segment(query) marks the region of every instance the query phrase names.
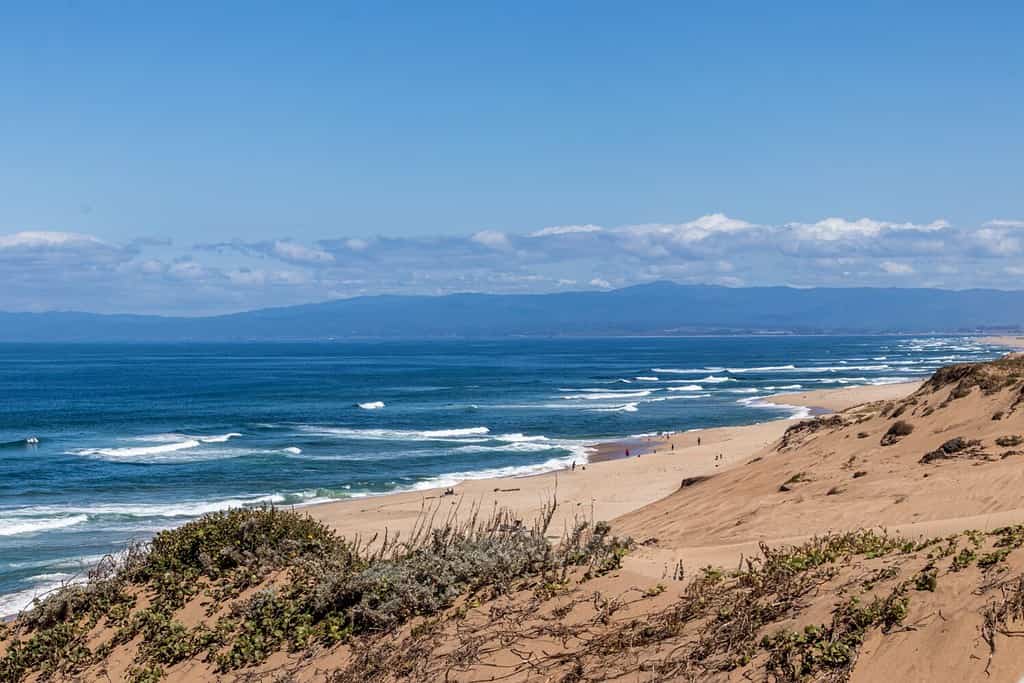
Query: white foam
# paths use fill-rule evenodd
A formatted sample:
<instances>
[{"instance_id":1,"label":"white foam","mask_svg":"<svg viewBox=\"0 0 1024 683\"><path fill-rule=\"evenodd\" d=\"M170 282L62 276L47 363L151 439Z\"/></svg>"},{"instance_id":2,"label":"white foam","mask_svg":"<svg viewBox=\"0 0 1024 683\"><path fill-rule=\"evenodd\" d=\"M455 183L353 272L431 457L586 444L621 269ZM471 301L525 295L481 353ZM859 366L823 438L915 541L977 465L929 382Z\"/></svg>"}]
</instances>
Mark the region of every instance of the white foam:
<instances>
[{"instance_id":1,"label":"white foam","mask_svg":"<svg viewBox=\"0 0 1024 683\"><path fill-rule=\"evenodd\" d=\"M298 455L302 453L302 449L298 447L293 446L289 446L282 449L284 452L295 455Z\"/></svg>"},{"instance_id":2,"label":"white foam","mask_svg":"<svg viewBox=\"0 0 1024 683\"><path fill-rule=\"evenodd\" d=\"M667 391L676 392L684 391L688 392L697 391L702 391L703 387L698 384L688 384L688 385L673 387L669 387Z\"/></svg>"},{"instance_id":3,"label":"white foam","mask_svg":"<svg viewBox=\"0 0 1024 683\"><path fill-rule=\"evenodd\" d=\"M682 394L661 397L657 397L645 400L644 403L649 403L666 401L688 399L693 399L710 397L711 393L680 393Z\"/></svg>"},{"instance_id":4,"label":"white foam","mask_svg":"<svg viewBox=\"0 0 1024 683\"><path fill-rule=\"evenodd\" d=\"M520 433L510 433L506 434L493 435L491 438L495 440L513 443L522 442L546 442L550 441L545 435L527 435Z\"/></svg>"},{"instance_id":5,"label":"white foam","mask_svg":"<svg viewBox=\"0 0 1024 683\"><path fill-rule=\"evenodd\" d=\"M735 389L727 389L726 391L730 393L741 394L754 394L759 392L760 390L756 388L737 388Z\"/></svg>"},{"instance_id":6,"label":"white foam","mask_svg":"<svg viewBox=\"0 0 1024 683\"><path fill-rule=\"evenodd\" d=\"M357 404L360 409L368 410L372 410L381 409L385 407L385 403L381 401L374 401L370 402L365 402Z\"/></svg>"},{"instance_id":7,"label":"white foam","mask_svg":"<svg viewBox=\"0 0 1024 683\"><path fill-rule=\"evenodd\" d=\"M226 442L232 438L241 437L242 433L231 432L223 435L207 436L201 436L191 437L198 440L202 443L219 443Z\"/></svg>"},{"instance_id":8,"label":"white foam","mask_svg":"<svg viewBox=\"0 0 1024 683\"><path fill-rule=\"evenodd\" d=\"M170 453L197 448L204 444L218 444L243 435L236 432L217 435L192 435L171 433L132 437L127 440L159 444L148 446L136 446L105 448L85 448L70 450L68 454L117 460L124 459L145 458L151 456L165 456ZM222 457L227 454L223 452L209 453L204 457L213 458ZM152 462L167 461L167 458L152 458ZM198 459L191 455L188 459Z\"/></svg>"},{"instance_id":9,"label":"white foam","mask_svg":"<svg viewBox=\"0 0 1024 683\"><path fill-rule=\"evenodd\" d=\"M727 377L723 376L709 375L709 376L696 380L697 382L714 384L721 383L732 382L736 381L735 378Z\"/></svg>"},{"instance_id":10,"label":"white foam","mask_svg":"<svg viewBox=\"0 0 1024 683\"><path fill-rule=\"evenodd\" d=\"M422 490L449 487L454 486L463 481L496 478L506 478L530 476L569 468L573 462L580 464L586 464L589 460L591 449L583 444L564 445L571 452L568 456L550 459L540 463L521 466L510 466L465 472L455 472L439 475L417 483L410 490Z\"/></svg>"},{"instance_id":11,"label":"white foam","mask_svg":"<svg viewBox=\"0 0 1024 683\"><path fill-rule=\"evenodd\" d=\"M871 379L868 383L877 386L907 382L913 379L909 377L895 376L890 376L888 377L880 377Z\"/></svg>"},{"instance_id":12,"label":"white foam","mask_svg":"<svg viewBox=\"0 0 1024 683\"><path fill-rule=\"evenodd\" d=\"M811 413L809 407L769 402L763 397L749 397L736 400L739 403L754 408L774 410L782 410L790 412L789 419L804 419L810 417Z\"/></svg>"},{"instance_id":13,"label":"white foam","mask_svg":"<svg viewBox=\"0 0 1024 683\"><path fill-rule=\"evenodd\" d=\"M69 527L86 522L88 518L83 514L76 514L67 517L27 518L17 516L0 519L0 536L9 536L41 532Z\"/></svg>"},{"instance_id":14,"label":"white foam","mask_svg":"<svg viewBox=\"0 0 1024 683\"><path fill-rule=\"evenodd\" d=\"M38 582L30 588L0 596L0 617L11 617L17 615L31 605L36 598L41 598L64 585L84 581L84 576L70 581L63 579Z\"/></svg>"},{"instance_id":15,"label":"white foam","mask_svg":"<svg viewBox=\"0 0 1024 683\"><path fill-rule=\"evenodd\" d=\"M783 371L796 370L795 366L791 364L786 365L768 366L761 366L745 368L726 368L726 371L735 374L749 373L754 372L778 372Z\"/></svg>"},{"instance_id":16,"label":"white foam","mask_svg":"<svg viewBox=\"0 0 1024 683\"><path fill-rule=\"evenodd\" d=\"M633 398L641 398L651 395L652 390L640 390L642 391L622 392L609 392L603 393L591 392L566 395L561 397L564 400L615 400Z\"/></svg>"},{"instance_id":17,"label":"white foam","mask_svg":"<svg viewBox=\"0 0 1024 683\"><path fill-rule=\"evenodd\" d=\"M659 381L659 378L656 376L638 376L634 378L639 381Z\"/></svg>"},{"instance_id":18,"label":"white foam","mask_svg":"<svg viewBox=\"0 0 1024 683\"><path fill-rule=\"evenodd\" d=\"M638 403L633 402L622 405L611 407L598 407L592 408L593 412L638 412Z\"/></svg>"},{"instance_id":19,"label":"white foam","mask_svg":"<svg viewBox=\"0 0 1024 683\"><path fill-rule=\"evenodd\" d=\"M637 388L618 389L600 388L567 388L561 387L557 390L564 393L579 393L602 394L628 395L641 392L648 392L652 390Z\"/></svg>"},{"instance_id":20,"label":"white foam","mask_svg":"<svg viewBox=\"0 0 1024 683\"><path fill-rule=\"evenodd\" d=\"M249 506L285 502L285 497L279 494L272 494L247 498L235 498L210 501L187 501L162 504L140 503L127 503L60 506L30 506L16 510L14 514L20 516L69 515L82 519L78 523L86 521L86 517L107 516L146 517L193 517L217 511Z\"/></svg>"},{"instance_id":21,"label":"white foam","mask_svg":"<svg viewBox=\"0 0 1024 683\"><path fill-rule=\"evenodd\" d=\"M444 430L431 430L419 432L422 437L436 439L458 437L489 434L490 430L486 427L472 427L470 428L460 428Z\"/></svg>"},{"instance_id":22,"label":"white foam","mask_svg":"<svg viewBox=\"0 0 1024 683\"><path fill-rule=\"evenodd\" d=\"M135 457L160 454L195 448L201 445L198 440L189 439L187 440L154 446L138 447L106 448L91 448L77 449L69 453L85 456L101 456L111 458L131 458Z\"/></svg>"},{"instance_id":23,"label":"white foam","mask_svg":"<svg viewBox=\"0 0 1024 683\"><path fill-rule=\"evenodd\" d=\"M676 374L699 374L711 372L720 372L725 370L726 368L714 366L715 367L693 368L687 368L683 369L675 368L652 368L652 371L657 373Z\"/></svg>"},{"instance_id":24,"label":"white foam","mask_svg":"<svg viewBox=\"0 0 1024 683\"><path fill-rule=\"evenodd\" d=\"M490 430L486 427L475 427L437 430L416 431L412 430L366 429L343 428L312 425L297 425L298 430L323 436L333 436L351 439L370 440L409 441L462 440L468 437L478 437L488 435Z\"/></svg>"},{"instance_id":25,"label":"white foam","mask_svg":"<svg viewBox=\"0 0 1024 683\"><path fill-rule=\"evenodd\" d=\"M814 373L833 372L862 371L877 371L890 369L889 364L877 364L873 365L852 365L830 366L815 366L798 368L798 371Z\"/></svg>"},{"instance_id":26,"label":"white foam","mask_svg":"<svg viewBox=\"0 0 1024 683\"><path fill-rule=\"evenodd\" d=\"M774 372L804 372L813 374L856 371L879 371L891 368L888 364L853 365L845 364L825 366L797 366L796 365L765 366L749 368L727 368L728 373L739 374L755 372L765 373Z\"/></svg>"},{"instance_id":27,"label":"white foam","mask_svg":"<svg viewBox=\"0 0 1024 683\"><path fill-rule=\"evenodd\" d=\"M551 450L558 448L558 446L551 443L528 441L514 442L499 445L490 446L474 444L455 447L452 452L467 453L484 453L507 452L537 452Z\"/></svg>"}]
</instances>

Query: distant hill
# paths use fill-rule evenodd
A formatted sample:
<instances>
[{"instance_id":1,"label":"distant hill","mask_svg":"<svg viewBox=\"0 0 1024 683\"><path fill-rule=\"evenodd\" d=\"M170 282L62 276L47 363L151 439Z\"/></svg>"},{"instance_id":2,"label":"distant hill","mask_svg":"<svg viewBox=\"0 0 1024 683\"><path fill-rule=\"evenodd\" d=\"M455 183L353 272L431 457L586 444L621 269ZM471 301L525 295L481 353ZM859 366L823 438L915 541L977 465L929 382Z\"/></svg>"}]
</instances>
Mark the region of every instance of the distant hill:
<instances>
[{"instance_id":1,"label":"distant hill","mask_svg":"<svg viewBox=\"0 0 1024 683\"><path fill-rule=\"evenodd\" d=\"M441 296L373 296L199 318L95 314L74 312L0 313L0 341L152 341L311 340L373 338L429 338L529 336L675 335L729 333L826 333L953 332L1019 329L1024 315L1024 291L854 288L799 289L783 287L733 288L659 282L604 292L574 292L528 295L486 294L456 294Z\"/></svg>"}]
</instances>

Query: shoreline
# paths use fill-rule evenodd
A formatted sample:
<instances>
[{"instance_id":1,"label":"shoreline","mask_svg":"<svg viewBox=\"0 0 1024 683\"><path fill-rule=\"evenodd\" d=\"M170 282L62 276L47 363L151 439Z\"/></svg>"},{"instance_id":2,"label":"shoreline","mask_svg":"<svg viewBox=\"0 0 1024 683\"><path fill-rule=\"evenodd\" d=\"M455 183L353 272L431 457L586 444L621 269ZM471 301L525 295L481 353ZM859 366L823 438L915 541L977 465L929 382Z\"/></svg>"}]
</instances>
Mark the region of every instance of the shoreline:
<instances>
[{"instance_id":1,"label":"shoreline","mask_svg":"<svg viewBox=\"0 0 1024 683\"><path fill-rule=\"evenodd\" d=\"M982 343L1007 347L1019 351L1024 349L1024 335L999 335L997 336L986 336L977 338L977 341Z\"/></svg>"},{"instance_id":2,"label":"shoreline","mask_svg":"<svg viewBox=\"0 0 1024 683\"><path fill-rule=\"evenodd\" d=\"M355 499L318 503L304 508L309 514L332 527L342 535L370 539L385 534L407 536L424 517L465 519L472 514L487 514L495 508L509 508L526 524L538 516L545 505L555 498L559 504L551 524L551 536L558 536L578 518L610 521L658 501L683 487L686 481L707 477L754 459L768 457L773 444L797 419L785 416L747 424L667 433L663 436L631 437L592 444L593 453L587 463L579 463L574 471L568 468L533 475L465 480L453 486L392 493ZM846 387L764 397L764 403L822 412L838 411L867 402L898 399L913 393L921 382ZM625 448L630 448L630 457L625 457Z\"/></svg>"}]
</instances>

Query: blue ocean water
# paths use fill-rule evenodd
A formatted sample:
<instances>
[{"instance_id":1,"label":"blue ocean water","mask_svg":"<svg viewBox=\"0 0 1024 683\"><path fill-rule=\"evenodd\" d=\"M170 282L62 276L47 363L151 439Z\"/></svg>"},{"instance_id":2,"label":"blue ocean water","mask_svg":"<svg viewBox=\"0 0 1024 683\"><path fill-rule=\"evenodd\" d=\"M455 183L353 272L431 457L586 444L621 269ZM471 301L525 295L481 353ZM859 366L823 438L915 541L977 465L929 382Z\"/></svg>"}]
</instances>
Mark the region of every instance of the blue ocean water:
<instances>
[{"instance_id":1,"label":"blue ocean water","mask_svg":"<svg viewBox=\"0 0 1024 683\"><path fill-rule=\"evenodd\" d=\"M465 478L537 473L586 459L588 444L612 437L746 423L805 413L801 409L774 406L758 400L773 393L844 385L894 382L923 376L944 363L992 358L1002 350L963 338L831 337L735 337L200 345L0 345L0 615L16 612L38 593L75 578L99 557L201 514L238 505L299 504L451 484Z\"/></svg>"}]
</instances>

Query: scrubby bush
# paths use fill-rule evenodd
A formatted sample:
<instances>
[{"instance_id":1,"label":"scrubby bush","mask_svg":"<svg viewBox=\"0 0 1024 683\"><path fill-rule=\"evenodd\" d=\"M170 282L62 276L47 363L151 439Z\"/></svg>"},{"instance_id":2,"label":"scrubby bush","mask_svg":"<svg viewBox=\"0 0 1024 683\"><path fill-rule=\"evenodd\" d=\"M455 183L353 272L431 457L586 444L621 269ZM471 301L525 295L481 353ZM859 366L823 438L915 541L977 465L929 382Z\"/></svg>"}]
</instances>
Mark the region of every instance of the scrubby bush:
<instances>
[{"instance_id":1,"label":"scrubby bush","mask_svg":"<svg viewBox=\"0 0 1024 683\"><path fill-rule=\"evenodd\" d=\"M331 644L363 633L388 631L419 615L432 615L451 607L460 596L483 592L487 598L515 588L517 580L549 585L564 583L569 569L584 566L584 578L616 569L632 543L612 537L608 524L579 523L560 543L551 543L545 534L555 509L552 503L533 526L526 526L504 510L484 519L472 511L467 522L458 523L453 515L437 527L426 516L406 541L388 537L375 545L346 540L305 514L270 507L214 513L176 529L159 533L146 548L134 549L118 561L105 560L86 583L65 588L36 605L14 627L29 636L13 642L0 660L0 681L19 681L30 672L76 671L107 654L113 645L138 639L137 665L129 675L134 681L158 680L165 667L196 656L215 662L221 672L256 663L285 646L302 647L313 641ZM231 607L210 624L187 627L175 619L176 611L201 592L212 598L209 617L224 603ZM85 645L88 633L102 618L117 629L113 639L92 651ZM232 603L242 588L261 587L252 597ZM142 593L149 596L149 607L132 611Z\"/></svg>"}]
</instances>

